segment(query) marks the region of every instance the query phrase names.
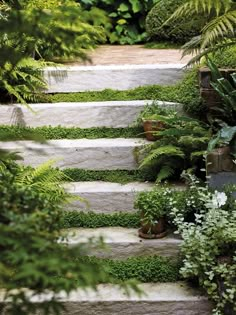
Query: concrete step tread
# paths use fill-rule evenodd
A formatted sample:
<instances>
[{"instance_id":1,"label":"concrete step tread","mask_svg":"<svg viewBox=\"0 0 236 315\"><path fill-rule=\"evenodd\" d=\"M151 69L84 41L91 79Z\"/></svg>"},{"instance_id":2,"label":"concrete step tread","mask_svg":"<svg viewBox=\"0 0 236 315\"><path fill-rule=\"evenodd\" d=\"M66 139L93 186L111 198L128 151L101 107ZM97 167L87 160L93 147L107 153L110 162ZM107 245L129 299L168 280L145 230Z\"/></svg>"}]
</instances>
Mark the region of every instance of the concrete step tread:
<instances>
[{"instance_id":1,"label":"concrete step tread","mask_svg":"<svg viewBox=\"0 0 236 315\"><path fill-rule=\"evenodd\" d=\"M149 182L132 182L124 184L100 181L86 182L73 182L65 184L66 189L75 196L79 196L83 198L89 202L87 204L78 200L74 200L68 207L69 210L80 210L87 211L89 210L98 213L106 213L108 214L116 212L132 212L136 211L134 208L134 201L138 192L149 191L155 187L155 183ZM184 183L178 182L174 182L169 185L169 187L174 190L183 190L187 187Z\"/></svg>"},{"instance_id":2,"label":"concrete step tread","mask_svg":"<svg viewBox=\"0 0 236 315\"><path fill-rule=\"evenodd\" d=\"M177 258L179 253L179 248L182 242L180 238L171 234L161 239L154 239L152 240L139 238L138 233L138 229L131 228L131 229L119 227L107 227L103 228L73 228L62 230L63 233L68 236L66 241L62 241L71 246L75 246L82 243L87 243L91 238L98 239L102 237L107 247L106 249L99 249L95 247L92 252L92 255L103 258L124 259L134 256L159 255L160 256Z\"/></svg>"},{"instance_id":3,"label":"concrete step tread","mask_svg":"<svg viewBox=\"0 0 236 315\"><path fill-rule=\"evenodd\" d=\"M97 287L97 291L91 290L88 289L86 292L82 290L78 290L70 294L68 298L64 296L64 299L73 301L77 301L79 299L82 301L90 300L93 301L156 301L197 301L200 299L207 301L207 298L198 290L191 287L184 282L178 282L176 283L145 283L138 286L146 293L140 297L134 293L128 297L121 288L115 285L107 284L100 285Z\"/></svg>"},{"instance_id":4,"label":"concrete step tread","mask_svg":"<svg viewBox=\"0 0 236 315\"><path fill-rule=\"evenodd\" d=\"M53 145L61 148L65 147L80 147L84 148L89 147L89 148L98 147L134 147L141 146L146 144L150 144L150 142L144 139L136 138L116 138L112 139L106 138L99 139L67 139L53 140L49 140L45 143L41 143L32 141L17 141L1 142L1 148L3 149L23 147L38 148L45 148Z\"/></svg>"},{"instance_id":5,"label":"concrete step tread","mask_svg":"<svg viewBox=\"0 0 236 315\"><path fill-rule=\"evenodd\" d=\"M134 101L117 101L95 102L72 102L29 104L33 111L33 112L18 104L0 106L0 124L5 125L17 125L34 127L49 126L55 127L56 126L86 128L99 127L120 128L124 128L133 124L139 114L144 108L146 105L150 105L154 102L151 100L140 100ZM177 111L182 111L182 105L177 103L158 101L154 103L164 108L171 108Z\"/></svg>"},{"instance_id":6,"label":"concrete step tread","mask_svg":"<svg viewBox=\"0 0 236 315\"><path fill-rule=\"evenodd\" d=\"M78 102L67 102L45 103L36 103L28 104L31 108L36 109L54 108L67 106L66 107L66 108L75 107L75 106L79 107L83 107L87 108L92 107L119 107L128 106L130 107L135 106L140 107L138 106L152 105L154 101L155 103L156 104L162 106L180 106L182 105L176 102L173 102L153 100L129 100L127 101L110 101ZM26 111L28 111L28 108L24 108L21 104L14 103L16 104L1 104L2 107L0 109L5 109L3 110L9 109L13 107L16 107Z\"/></svg>"},{"instance_id":7,"label":"concrete step tread","mask_svg":"<svg viewBox=\"0 0 236 315\"><path fill-rule=\"evenodd\" d=\"M160 244L175 244L179 245L183 242L180 238L171 234L163 238L159 239L142 239L138 236L137 229L132 228L112 227L105 227L103 228L74 228L66 229L64 233L68 233L68 243L73 244L86 242L92 237L96 238L103 237L104 242L109 244L110 243L115 243L122 244L120 243L137 244L141 243L145 245L151 244L153 247L154 243L157 248Z\"/></svg>"},{"instance_id":8,"label":"concrete step tread","mask_svg":"<svg viewBox=\"0 0 236 315\"><path fill-rule=\"evenodd\" d=\"M107 284L98 285L96 289L79 289L72 292L68 295L64 292L58 293L56 298L64 304L65 308L62 312L62 315L107 315L132 315L130 314L142 315L212 315L212 306L207 297L203 295L201 291L193 288L183 282L178 282L176 283L145 283L139 285L139 289L144 293L140 296L133 292L131 292L128 296L123 289L117 285ZM45 301L47 301L52 298L52 294L49 293L38 296L33 295L30 299L34 303ZM0 295L0 302L3 301L5 291L2 291Z\"/></svg>"},{"instance_id":9,"label":"concrete step tread","mask_svg":"<svg viewBox=\"0 0 236 315\"><path fill-rule=\"evenodd\" d=\"M113 193L126 192L133 192L133 191L137 192L142 191L149 190L153 188L155 184L150 182L134 182L123 184L110 182L98 181L88 182L84 181L86 182L73 182L66 184L67 189L72 193L108 193L115 192Z\"/></svg>"},{"instance_id":10,"label":"concrete step tread","mask_svg":"<svg viewBox=\"0 0 236 315\"><path fill-rule=\"evenodd\" d=\"M153 69L182 69L187 65L183 63L157 63L155 64L135 64L129 65L131 64L115 65L92 65L88 66L80 65L72 65L66 66L68 65L54 67L50 67L44 68L44 71L65 71L63 70L70 71L76 71L83 70L81 71L102 70L126 70Z\"/></svg>"}]
</instances>

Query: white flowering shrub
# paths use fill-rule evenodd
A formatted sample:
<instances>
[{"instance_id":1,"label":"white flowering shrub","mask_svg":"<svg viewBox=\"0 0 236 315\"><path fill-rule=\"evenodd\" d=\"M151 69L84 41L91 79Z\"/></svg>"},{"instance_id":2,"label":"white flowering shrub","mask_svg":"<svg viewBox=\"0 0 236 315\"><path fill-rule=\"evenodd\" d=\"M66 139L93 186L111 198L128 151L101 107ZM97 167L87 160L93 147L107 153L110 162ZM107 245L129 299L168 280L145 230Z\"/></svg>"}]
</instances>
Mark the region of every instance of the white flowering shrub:
<instances>
[{"instance_id":1,"label":"white flowering shrub","mask_svg":"<svg viewBox=\"0 0 236 315\"><path fill-rule=\"evenodd\" d=\"M234 200L233 204L225 192L212 192L206 187L198 187L198 198L205 205L195 213L195 220L192 222L186 222L183 212L175 205L171 213L174 218L174 221L183 239L182 252L184 258L181 273L184 278L198 278L200 284L207 292L210 298L216 306L212 314L223 315L236 315L236 205ZM196 188L198 183L192 176L191 181L192 190ZM191 198L186 201L187 204L192 203Z\"/></svg>"}]
</instances>

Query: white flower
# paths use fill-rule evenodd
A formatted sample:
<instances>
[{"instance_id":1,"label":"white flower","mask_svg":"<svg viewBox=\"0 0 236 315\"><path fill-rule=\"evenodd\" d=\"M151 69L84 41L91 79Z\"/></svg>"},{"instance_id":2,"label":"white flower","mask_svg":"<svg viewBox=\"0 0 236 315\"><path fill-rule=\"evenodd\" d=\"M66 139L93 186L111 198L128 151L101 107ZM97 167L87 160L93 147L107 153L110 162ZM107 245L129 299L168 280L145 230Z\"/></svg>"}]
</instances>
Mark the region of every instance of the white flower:
<instances>
[{"instance_id":1,"label":"white flower","mask_svg":"<svg viewBox=\"0 0 236 315\"><path fill-rule=\"evenodd\" d=\"M216 191L215 192L212 197L212 204L214 208L219 208L224 205L226 204L227 198L226 194L224 192L220 192Z\"/></svg>"}]
</instances>

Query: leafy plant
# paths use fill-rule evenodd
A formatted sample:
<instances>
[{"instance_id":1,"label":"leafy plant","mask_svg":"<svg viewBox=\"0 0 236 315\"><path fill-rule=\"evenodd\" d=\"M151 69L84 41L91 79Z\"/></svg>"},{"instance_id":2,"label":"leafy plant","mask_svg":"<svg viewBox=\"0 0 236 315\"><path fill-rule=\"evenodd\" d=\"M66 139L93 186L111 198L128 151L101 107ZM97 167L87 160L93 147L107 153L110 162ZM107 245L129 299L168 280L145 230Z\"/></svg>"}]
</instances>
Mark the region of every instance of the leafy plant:
<instances>
[{"instance_id":1,"label":"leafy plant","mask_svg":"<svg viewBox=\"0 0 236 315\"><path fill-rule=\"evenodd\" d=\"M201 28L201 18L195 17L190 21L186 22L184 18L178 21L178 25L174 22L169 23L161 27L166 20L170 18L170 17L174 12L183 2L183 0L159 0L156 4L151 10L148 14L146 18L146 29L148 36L152 39L156 41L161 41L165 40L176 43L184 43L192 37L197 35Z\"/></svg>"},{"instance_id":2,"label":"leafy plant","mask_svg":"<svg viewBox=\"0 0 236 315\"><path fill-rule=\"evenodd\" d=\"M175 218L174 222L178 227L178 231L181 235L183 239L183 243L181 250L184 257L181 273L184 278L193 279L197 278L200 284L206 291L213 302L215 302L216 307L213 313L218 315L222 314L234 314L236 310L236 224L236 219L235 200L227 206L228 200L227 195L223 192L212 192L206 187L202 187L199 191L199 197L206 207L199 209L199 213L195 214L195 222L190 223L185 221L180 209L173 207L172 214Z\"/></svg>"},{"instance_id":3,"label":"leafy plant","mask_svg":"<svg viewBox=\"0 0 236 315\"><path fill-rule=\"evenodd\" d=\"M61 195L55 199L55 190L45 192L42 183L46 181L39 175L34 174L28 178L22 178L22 173L19 174L19 167L10 163L1 166L0 187L0 205L1 209L0 220L0 246L1 250L0 263L0 285L5 293L4 300L5 304L2 306L4 314L20 314L25 315L41 310L46 314L53 313L57 314L63 308L62 304L57 301L56 296L62 290L67 293L79 287L94 286L101 281L105 281L107 274L103 267L97 263L78 261L74 260L89 249L89 244L86 249L82 246L72 249L58 242L61 236L60 232L62 212L61 211L61 202L67 194ZM30 297L38 296L49 291L52 293L52 298L42 303L33 303ZM47 175L43 175L50 179L50 171ZM51 189L52 185L49 180L50 185L45 185ZM27 288L31 293L26 290L21 288ZM55 173L51 176L55 178Z\"/></svg>"},{"instance_id":4,"label":"leafy plant","mask_svg":"<svg viewBox=\"0 0 236 315\"><path fill-rule=\"evenodd\" d=\"M214 63L209 59L208 61L208 65L211 70L212 76L212 80L211 85L221 98L222 100L221 104L210 109L210 114L208 117L214 128L217 132L214 136L209 143L208 147L208 151L212 150L217 146L221 146L230 145L233 147L235 147L236 122L236 73L231 74L232 82L222 76L222 75ZM231 152L234 154L236 152Z\"/></svg>"},{"instance_id":5,"label":"leafy plant","mask_svg":"<svg viewBox=\"0 0 236 315\"><path fill-rule=\"evenodd\" d=\"M142 219L141 219L144 224L150 224L151 226L155 225L156 221L162 217L167 216L171 209L171 207L169 203L168 204L168 199L170 198L173 193L171 190L166 187L162 187L158 186L156 188L151 191L145 192L140 192L137 196L134 205L136 209L138 209Z\"/></svg>"},{"instance_id":6,"label":"leafy plant","mask_svg":"<svg viewBox=\"0 0 236 315\"><path fill-rule=\"evenodd\" d=\"M109 42L113 44L115 43L124 44L133 44L141 42L145 39L145 17L154 4L160 0L117 0L119 1L111 0L81 0L80 2L83 7L88 10L94 7L98 8L106 12L108 16L111 19L112 27L110 31L110 24L108 30L107 28L108 34Z\"/></svg>"},{"instance_id":7,"label":"leafy plant","mask_svg":"<svg viewBox=\"0 0 236 315\"><path fill-rule=\"evenodd\" d=\"M198 36L192 38L184 47L184 54L188 54L191 52L197 52L197 56L192 59L191 62L199 61L201 57L210 53L218 51L224 48L232 46L236 44L235 34L236 18L236 4L234 0L183 0L183 2L167 21L166 21L164 25L174 21L178 22L179 19L184 18L189 21L190 21L197 16L205 17L205 24Z\"/></svg>"},{"instance_id":8,"label":"leafy plant","mask_svg":"<svg viewBox=\"0 0 236 315\"><path fill-rule=\"evenodd\" d=\"M20 102L25 104L27 100L34 101L37 95L42 89L46 87L42 74L42 70L46 63L32 60L36 58L66 57L77 56L83 59L87 58L85 50L94 48L98 42L103 42L104 36L101 28L92 26L86 22L86 18L81 8L72 1L57 2L53 1L53 6L40 6L39 2L18 0L7 1L0 1L0 90L4 97L13 100Z\"/></svg>"},{"instance_id":9,"label":"leafy plant","mask_svg":"<svg viewBox=\"0 0 236 315\"><path fill-rule=\"evenodd\" d=\"M158 120L164 122L166 126L164 130L154 132L152 133L160 138L154 142L154 143L145 147L141 152L145 155L140 165L140 168L146 168L156 172L157 176L157 181L159 182L167 178L180 175L183 170L190 169L197 171L197 162L201 165L201 161L205 152L209 138L209 132L204 124L194 119L188 117L175 115L165 116L158 115Z\"/></svg>"}]
</instances>

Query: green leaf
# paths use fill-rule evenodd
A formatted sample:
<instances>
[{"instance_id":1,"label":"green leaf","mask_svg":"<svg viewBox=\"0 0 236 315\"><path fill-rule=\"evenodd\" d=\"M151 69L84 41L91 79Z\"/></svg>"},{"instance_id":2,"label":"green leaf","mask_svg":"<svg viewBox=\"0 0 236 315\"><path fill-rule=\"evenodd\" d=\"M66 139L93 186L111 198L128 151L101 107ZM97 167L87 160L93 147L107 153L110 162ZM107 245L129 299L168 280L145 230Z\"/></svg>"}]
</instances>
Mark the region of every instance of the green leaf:
<instances>
[{"instance_id":1,"label":"green leaf","mask_svg":"<svg viewBox=\"0 0 236 315\"><path fill-rule=\"evenodd\" d=\"M141 1L137 0L129 0L130 4L131 2L132 8L133 13L137 13L141 11L142 11L142 6Z\"/></svg>"},{"instance_id":2,"label":"green leaf","mask_svg":"<svg viewBox=\"0 0 236 315\"><path fill-rule=\"evenodd\" d=\"M123 3L119 5L121 6L118 7L118 11L124 12L129 11L129 6L127 4Z\"/></svg>"}]
</instances>

